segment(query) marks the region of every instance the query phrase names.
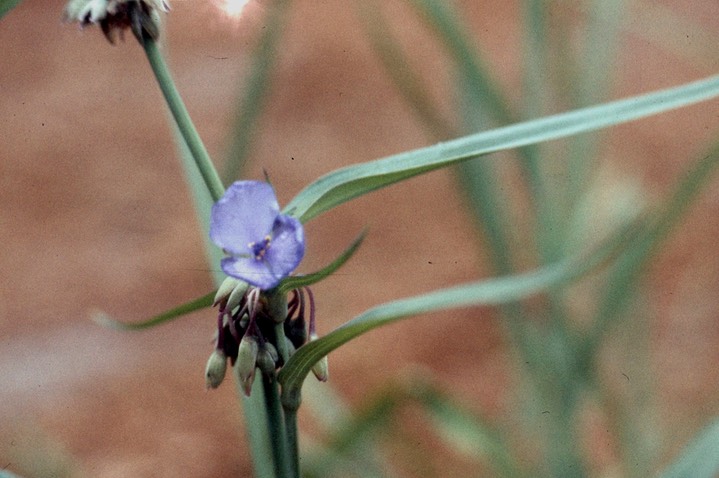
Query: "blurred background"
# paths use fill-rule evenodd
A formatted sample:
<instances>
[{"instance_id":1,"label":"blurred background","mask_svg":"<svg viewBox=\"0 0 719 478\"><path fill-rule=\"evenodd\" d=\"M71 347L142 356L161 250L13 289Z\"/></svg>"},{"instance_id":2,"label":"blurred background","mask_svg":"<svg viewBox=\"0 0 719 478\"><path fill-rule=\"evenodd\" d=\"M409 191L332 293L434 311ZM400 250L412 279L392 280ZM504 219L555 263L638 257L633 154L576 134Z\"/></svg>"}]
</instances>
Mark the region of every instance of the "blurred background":
<instances>
[{"instance_id":1,"label":"blurred background","mask_svg":"<svg viewBox=\"0 0 719 478\"><path fill-rule=\"evenodd\" d=\"M214 287L203 249L203 239L177 156L163 100L142 50L131 36L111 47L98 28L61 23L63 2L25 0L0 22L0 467L29 477L229 477L252 473L236 392L229 380L217 390L206 391L202 372L212 348L215 313L209 309L142 333L103 329L89 319L98 310L124 321L141 320L209 292ZM296 0L285 8L285 23L243 177L260 180L266 170L283 205L312 180L336 168L435 143L443 134L432 135L397 89L372 47L371 16L355 2ZM451 171L440 170L349 203L307 225L308 252L299 272L311 272L333 259L366 225L370 232L361 250L339 273L315 287L321 335L381 302L494 275ZM630 383L637 374L654 389L657 435L671 436L660 444L665 464L719 408L719 330L718 179L713 180L648 269L638 318L649 332L646 364L632 373L621 366L622 354L607 354ZM299 426L320 438L327 411L345 408L313 405L337 397L352 407L365 407L389 388L420 381L445 392L466 410L501 426L514 426L519 373L494 310L486 309L427 315L370 333L330 355L330 384L310 384ZM174 1L166 19L164 45L177 85L207 147L219 164L227 157L237 100L252 73L252 53L276 4L268 0L249 2L241 17L228 14L221 1ZM599 72L608 79L607 98L617 98L687 82L716 72L719 65L719 4L714 0L625 1L612 70ZM719 117L716 100L603 132L598 163L598 194L611 202L616 191L649 206L664 198L692 161L703 156L717 136ZM522 104L523 12L519 1L452 1L485 64L514 106ZM379 451L398 476L482 476L492 470L443 444L421 418L422 412L409 405L392 417L404 432L390 431ZM446 125L455 125L457 103L449 87L455 73L435 33L405 1L388 0L379 4L385 20L428 86L429 97ZM621 476L613 438L604 432L603 417L589 414L587 444L591 476ZM553 1L547 15L551 22L580 30L585 18L581 2ZM556 91L547 93L546 113L566 110ZM546 79L561 65L561 52L550 50L546 55L554 64ZM519 233L511 238L519 252L530 247ZM499 187L512 191L511 178Z\"/></svg>"}]
</instances>

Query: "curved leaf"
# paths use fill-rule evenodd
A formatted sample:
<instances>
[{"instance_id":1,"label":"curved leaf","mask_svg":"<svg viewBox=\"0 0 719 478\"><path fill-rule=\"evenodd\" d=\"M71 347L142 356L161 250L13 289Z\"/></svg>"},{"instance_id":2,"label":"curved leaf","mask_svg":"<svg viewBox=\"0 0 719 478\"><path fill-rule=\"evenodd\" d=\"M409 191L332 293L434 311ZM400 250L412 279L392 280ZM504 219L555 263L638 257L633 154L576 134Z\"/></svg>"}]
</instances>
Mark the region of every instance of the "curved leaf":
<instances>
[{"instance_id":1,"label":"curved leaf","mask_svg":"<svg viewBox=\"0 0 719 478\"><path fill-rule=\"evenodd\" d=\"M476 156L583 133L635 120L710 99L719 96L719 76L713 76L702 80L651 93L503 127L463 137L424 148L391 156L377 160L339 169L320 178L301 191L286 207L284 212L300 219L303 223L351 199L403 180L453 164Z\"/></svg>"},{"instance_id":2,"label":"curved leaf","mask_svg":"<svg viewBox=\"0 0 719 478\"><path fill-rule=\"evenodd\" d=\"M318 271L305 275L288 277L279 284L279 290L281 294L285 294L293 289L308 286L318 282L322 280L337 270L353 256L365 238L366 231L362 231L346 250L332 262Z\"/></svg>"},{"instance_id":3,"label":"curved leaf","mask_svg":"<svg viewBox=\"0 0 719 478\"><path fill-rule=\"evenodd\" d=\"M93 320L99 324L106 327L122 330L138 330L150 328L203 308L207 308L212 306L216 291L213 291L206 295L186 303L141 322L127 323L116 320L103 313L98 313L93 316Z\"/></svg>"},{"instance_id":4,"label":"curved leaf","mask_svg":"<svg viewBox=\"0 0 719 478\"><path fill-rule=\"evenodd\" d=\"M414 315L443 310L474 306L498 305L517 301L551 288L565 284L581 276L609 259L618 248L636 234L636 226L621 231L588 255L584 254L526 273L490 279L439 290L422 295L389 302L371 309L341 326L325 336L300 347L281 370L278 379L282 385L283 402L293 403L298 399L301 386L306 376L317 361L340 346L373 329Z\"/></svg>"}]
</instances>

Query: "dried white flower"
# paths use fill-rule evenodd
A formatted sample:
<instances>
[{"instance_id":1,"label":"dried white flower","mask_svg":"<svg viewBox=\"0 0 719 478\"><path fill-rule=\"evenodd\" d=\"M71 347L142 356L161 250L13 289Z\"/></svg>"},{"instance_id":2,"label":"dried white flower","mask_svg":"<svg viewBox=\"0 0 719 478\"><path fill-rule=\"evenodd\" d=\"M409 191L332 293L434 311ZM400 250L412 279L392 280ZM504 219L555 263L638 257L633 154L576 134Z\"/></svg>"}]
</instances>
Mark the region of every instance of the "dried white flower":
<instances>
[{"instance_id":1,"label":"dried white flower","mask_svg":"<svg viewBox=\"0 0 719 478\"><path fill-rule=\"evenodd\" d=\"M159 29L160 21L158 11L169 12L169 3L165 0L71 0L65 8L63 16L64 20L70 22L78 22L82 26L93 24L98 24L109 41L114 44L115 32L119 30L121 35L124 29L131 28L135 36L142 42L145 35L155 40L159 37Z\"/></svg>"}]
</instances>

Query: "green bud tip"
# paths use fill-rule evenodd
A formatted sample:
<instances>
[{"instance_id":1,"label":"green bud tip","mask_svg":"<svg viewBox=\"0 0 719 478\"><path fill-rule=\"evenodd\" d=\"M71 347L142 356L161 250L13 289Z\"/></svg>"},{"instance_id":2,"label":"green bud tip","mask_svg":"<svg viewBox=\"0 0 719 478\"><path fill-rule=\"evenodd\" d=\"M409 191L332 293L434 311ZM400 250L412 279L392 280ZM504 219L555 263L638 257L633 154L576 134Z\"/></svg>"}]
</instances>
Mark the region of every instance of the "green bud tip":
<instances>
[{"instance_id":1,"label":"green bud tip","mask_svg":"<svg viewBox=\"0 0 719 478\"><path fill-rule=\"evenodd\" d=\"M207 363L205 373L206 385L208 389L216 389L222 382L225 376L227 365L227 358L222 350L216 349L210 356Z\"/></svg>"},{"instance_id":2,"label":"green bud tip","mask_svg":"<svg viewBox=\"0 0 719 478\"><path fill-rule=\"evenodd\" d=\"M238 280L235 286L228 295L225 306L225 310L230 311L234 309L239 306L247 291L249 287L249 284L243 281Z\"/></svg>"},{"instance_id":3,"label":"green bud tip","mask_svg":"<svg viewBox=\"0 0 719 478\"><path fill-rule=\"evenodd\" d=\"M223 280L223 281L219 287L214 298L212 306L216 306L226 301L239 282L236 278L228 277Z\"/></svg>"},{"instance_id":4,"label":"green bud tip","mask_svg":"<svg viewBox=\"0 0 719 478\"><path fill-rule=\"evenodd\" d=\"M257 359L259 351L259 345L256 337L245 335L240 342L235 368L240 383L246 396L250 396L256 368L257 364Z\"/></svg>"}]
</instances>

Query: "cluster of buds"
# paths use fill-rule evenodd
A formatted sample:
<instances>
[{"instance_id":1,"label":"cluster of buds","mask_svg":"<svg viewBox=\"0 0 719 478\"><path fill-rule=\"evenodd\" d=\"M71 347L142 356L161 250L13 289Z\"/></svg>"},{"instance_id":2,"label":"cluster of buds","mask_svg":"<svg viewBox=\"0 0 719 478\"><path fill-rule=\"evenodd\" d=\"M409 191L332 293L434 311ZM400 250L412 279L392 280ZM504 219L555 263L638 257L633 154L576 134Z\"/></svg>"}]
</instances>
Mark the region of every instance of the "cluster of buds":
<instances>
[{"instance_id":1,"label":"cluster of buds","mask_svg":"<svg viewBox=\"0 0 719 478\"><path fill-rule=\"evenodd\" d=\"M295 289L288 295L286 311L279 320L276 316L278 311L272 311L268 297L258 288L251 286L244 281L229 277L223 282L216 295L214 303L218 308L217 330L215 348L208 361L205 373L207 388L217 388L222 382L226 374L227 360L234 367L245 394L250 395L257 368L267 376L273 376L284 364L284 359L277 350L287 350L287 359L298 348L310 340L316 340L314 298L310 289L306 287ZM326 381L329 376L326 357L315 365L313 372L319 380ZM278 337L276 324L282 319L282 335Z\"/></svg>"},{"instance_id":2,"label":"cluster of buds","mask_svg":"<svg viewBox=\"0 0 719 478\"><path fill-rule=\"evenodd\" d=\"M142 43L146 37L158 40L160 33L160 20L158 11L169 12L169 5L166 0L71 0L66 7L64 13L64 21L77 22L82 26L98 23L109 42L114 44L116 31L120 31L121 39L124 30L130 28L137 39Z\"/></svg>"}]
</instances>

